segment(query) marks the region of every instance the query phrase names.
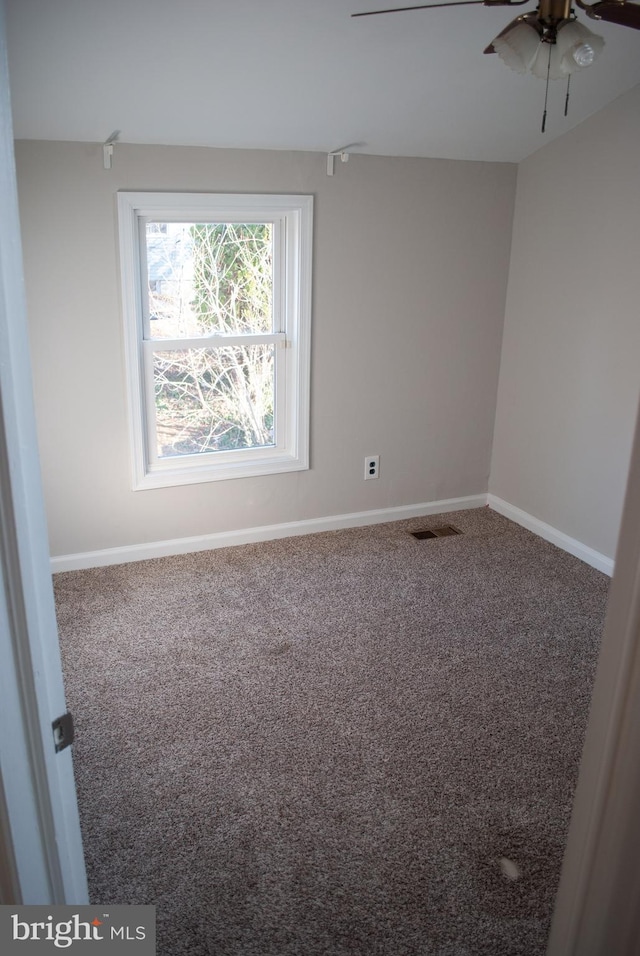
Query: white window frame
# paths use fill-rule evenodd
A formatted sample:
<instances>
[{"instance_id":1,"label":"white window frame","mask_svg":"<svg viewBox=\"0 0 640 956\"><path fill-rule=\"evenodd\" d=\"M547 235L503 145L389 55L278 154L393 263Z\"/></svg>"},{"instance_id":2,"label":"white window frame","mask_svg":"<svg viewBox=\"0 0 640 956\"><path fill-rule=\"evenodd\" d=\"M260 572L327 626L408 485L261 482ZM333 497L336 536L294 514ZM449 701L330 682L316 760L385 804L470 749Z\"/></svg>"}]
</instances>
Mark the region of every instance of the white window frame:
<instances>
[{"instance_id":1,"label":"white window frame","mask_svg":"<svg viewBox=\"0 0 640 956\"><path fill-rule=\"evenodd\" d=\"M303 195L274 195L202 193L121 192L117 193L125 359L133 488L137 490L304 470L309 468L309 415L313 196ZM146 221L208 223L269 223L273 225L274 249L274 332L248 336L212 335L180 340L180 348L214 347L263 342L274 344L276 357L275 414L276 445L163 458L157 456L152 358L156 351L176 348L175 340L150 339L148 328L144 233Z\"/></svg>"}]
</instances>

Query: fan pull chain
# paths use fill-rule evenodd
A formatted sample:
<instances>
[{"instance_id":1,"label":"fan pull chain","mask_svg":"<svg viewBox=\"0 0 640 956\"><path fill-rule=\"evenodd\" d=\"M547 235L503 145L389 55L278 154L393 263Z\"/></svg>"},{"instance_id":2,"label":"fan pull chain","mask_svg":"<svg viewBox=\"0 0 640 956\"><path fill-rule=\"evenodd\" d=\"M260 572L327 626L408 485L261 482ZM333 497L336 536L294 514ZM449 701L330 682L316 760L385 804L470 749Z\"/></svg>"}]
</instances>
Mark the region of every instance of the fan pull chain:
<instances>
[{"instance_id":1,"label":"fan pull chain","mask_svg":"<svg viewBox=\"0 0 640 956\"><path fill-rule=\"evenodd\" d=\"M542 121L541 132L543 133L545 132L547 112L547 105L549 85L550 73L551 56L552 50L552 46L553 45L549 44L549 55L547 67L546 85L545 92L544 108Z\"/></svg>"},{"instance_id":2,"label":"fan pull chain","mask_svg":"<svg viewBox=\"0 0 640 956\"><path fill-rule=\"evenodd\" d=\"M565 103L564 114L565 118L568 114L568 108L570 92L570 86L571 74L569 74L567 80L567 85Z\"/></svg>"}]
</instances>

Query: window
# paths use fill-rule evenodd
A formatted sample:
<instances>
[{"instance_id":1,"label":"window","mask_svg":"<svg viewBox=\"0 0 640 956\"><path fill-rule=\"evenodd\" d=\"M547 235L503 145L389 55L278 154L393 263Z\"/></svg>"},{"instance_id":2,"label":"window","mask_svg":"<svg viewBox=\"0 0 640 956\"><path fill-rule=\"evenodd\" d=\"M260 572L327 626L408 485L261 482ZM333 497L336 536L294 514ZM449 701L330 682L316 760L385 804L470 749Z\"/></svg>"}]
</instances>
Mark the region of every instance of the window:
<instances>
[{"instance_id":1,"label":"window","mask_svg":"<svg viewBox=\"0 0 640 956\"><path fill-rule=\"evenodd\" d=\"M118 199L124 325L134 489L140 489L307 469L308 465L309 369L311 285L312 196L297 196L120 192Z\"/></svg>"}]
</instances>

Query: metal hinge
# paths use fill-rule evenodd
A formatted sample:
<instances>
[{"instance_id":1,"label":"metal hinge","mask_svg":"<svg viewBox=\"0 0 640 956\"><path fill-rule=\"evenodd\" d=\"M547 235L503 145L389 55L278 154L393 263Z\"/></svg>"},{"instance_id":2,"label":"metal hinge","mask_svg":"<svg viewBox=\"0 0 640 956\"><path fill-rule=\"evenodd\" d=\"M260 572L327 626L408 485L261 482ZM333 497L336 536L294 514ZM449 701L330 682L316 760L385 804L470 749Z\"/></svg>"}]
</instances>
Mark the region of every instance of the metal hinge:
<instances>
[{"instance_id":1,"label":"metal hinge","mask_svg":"<svg viewBox=\"0 0 640 956\"><path fill-rule=\"evenodd\" d=\"M72 744L74 739L74 728L72 714L69 711L52 722L53 734L56 752L59 752Z\"/></svg>"}]
</instances>

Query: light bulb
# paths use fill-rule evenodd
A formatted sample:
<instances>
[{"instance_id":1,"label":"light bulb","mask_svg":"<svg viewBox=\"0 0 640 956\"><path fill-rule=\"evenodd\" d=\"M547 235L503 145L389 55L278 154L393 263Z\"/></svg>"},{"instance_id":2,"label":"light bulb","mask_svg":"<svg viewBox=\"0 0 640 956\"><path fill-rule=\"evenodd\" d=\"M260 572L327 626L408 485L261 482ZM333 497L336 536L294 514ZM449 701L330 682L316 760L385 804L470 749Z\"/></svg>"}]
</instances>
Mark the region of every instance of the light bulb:
<instances>
[{"instance_id":1,"label":"light bulb","mask_svg":"<svg viewBox=\"0 0 640 956\"><path fill-rule=\"evenodd\" d=\"M590 44L585 42L580 45L572 51L572 56L576 63L580 67L588 67L594 62L595 56L595 52L593 48Z\"/></svg>"}]
</instances>

